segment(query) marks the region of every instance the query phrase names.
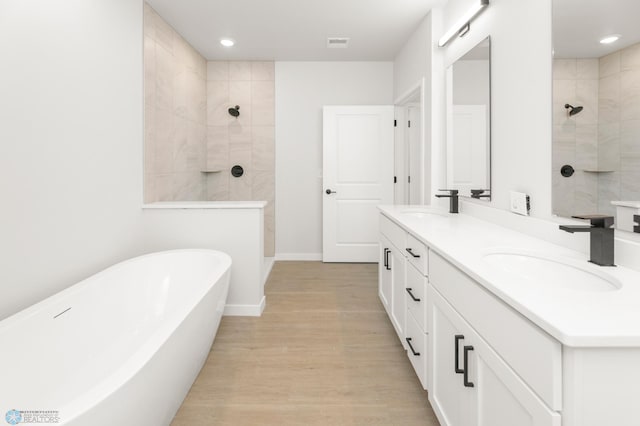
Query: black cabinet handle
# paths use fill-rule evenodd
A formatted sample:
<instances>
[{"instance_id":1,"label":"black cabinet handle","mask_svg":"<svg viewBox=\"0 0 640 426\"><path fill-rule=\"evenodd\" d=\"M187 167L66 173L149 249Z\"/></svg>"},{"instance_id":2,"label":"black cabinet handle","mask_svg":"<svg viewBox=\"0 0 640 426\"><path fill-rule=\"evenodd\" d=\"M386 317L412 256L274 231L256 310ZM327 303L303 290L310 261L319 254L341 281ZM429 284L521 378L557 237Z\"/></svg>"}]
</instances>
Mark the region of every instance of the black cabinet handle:
<instances>
[{"instance_id":1,"label":"black cabinet handle","mask_svg":"<svg viewBox=\"0 0 640 426\"><path fill-rule=\"evenodd\" d=\"M384 248L383 253L383 265L386 269L387 267L387 248Z\"/></svg>"},{"instance_id":2,"label":"black cabinet handle","mask_svg":"<svg viewBox=\"0 0 640 426\"><path fill-rule=\"evenodd\" d=\"M465 370L459 368L459 341L464 339L464 335L455 335L454 340L454 346L455 356L454 367L455 373L460 374L464 374Z\"/></svg>"},{"instance_id":3,"label":"black cabinet handle","mask_svg":"<svg viewBox=\"0 0 640 426\"><path fill-rule=\"evenodd\" d=\"M387 270L391 270L391 268L389 264L389 258L388 256L391 251L387 248L385 248L385 263L384 265Z\"/></svg>"},{"instance_id":4,"label":"black cabinet handle","mask_svg":"<svg viewBox=\"0 0 640 426\"><path fill-rule=\"evenodd\" d=\"M412 257L416 258L420 258L421 256L414 253L413 252L411 248L406 248L406 250Z\"/></svg>"},{"instance_id":5,"label":"black cabinet handle","mask_svg":"<svg viewBox=\"0 0 640 426\"><path fill-rule=\"evenodd\" d=\"M414 296L412 292L412 288L406 288L406 292L409 294L413 301L419 302L421 299Z\"/></svg>"},{"instance_id":6,"label":"black cabinet handle","mask_svg":"<svg viewBox=\"0 0 640 426\"><path fill-rule=\"evenodd\" d=\"M415 351L411 343L412 339L413 338L406 338L407 343L411 351L414 356L420 356L420 353Z\"/></svg>"},{"instance_id":7,"label":"black cabinet handle","mask_svg":"<svg viewBox=\"0 0 640 426\"><path fill-rule=\"evenodd\" d=\"M464 354L463 357L463 361L464 367L463 382L465 387L474 387L474 383L468 381L468 355L469 351L473 351L475 347L471 346L464 346L463 349Z\"/></svg>"},{"instance_id":8,"label":"black cabinet handle","mask_svg":"<svg viewBox=\"0 0 640 426\"><path fill-rule=\"evenodd\" d=\"M325 191L327 195L333 194L337 192L330 189L328 189Z\"/></svg>"}]
</instances>

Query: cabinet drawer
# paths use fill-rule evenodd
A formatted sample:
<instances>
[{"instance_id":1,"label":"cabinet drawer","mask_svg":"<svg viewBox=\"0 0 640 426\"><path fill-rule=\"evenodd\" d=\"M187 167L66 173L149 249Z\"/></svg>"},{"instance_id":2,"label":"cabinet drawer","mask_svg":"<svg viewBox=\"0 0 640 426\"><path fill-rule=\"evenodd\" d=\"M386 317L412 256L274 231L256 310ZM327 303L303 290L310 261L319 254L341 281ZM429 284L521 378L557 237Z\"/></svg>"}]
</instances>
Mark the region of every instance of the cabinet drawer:
<instances>
[{"instance_id":1,"label":"cabinet drawer","mask_svg":"<svg viewBox=\"0 0 640 426\"><path fill-rule=\"evenodd\" d=\"M431 252L429 259L430 282L454 308L478 333L536 393L551 409L560 411L562 407L562 356L560 343L489 292L465 274L438 255Z\"/></svg>"},{"instance_id":2,"label":"cabinet drawer","mask_svg":"<svg viewBox=\"0 0 640 426\"><path fill-rule=\"evenodd\" d=\"M398 248L404 256L409 254L405 252L407 235L406 231L386 217L380 213L380 232L388 238L390 242Z\"/></svg>"},{"instance_id":3,"label":"cabinet drawer","mask_svg":"<svg viewBox=\"0 0 640 426\"><path fill-rule=\"evenodd\" d=\"M427 357L427 335L421 330L416 321L411 314L407 314L406 342L407 354L416 373L422 385L423 389L427 389L427 365L426 361Z\"/></svg>"},{"instance_id":4,"label":"cabinet drawer","mask_svg":"<svg viewBox=\"0 0 640 426\"><path fill-rule=\"evenodd\" d=\"M428 276L428 251L425 245L410 234L407 234L407 240L405 249L407 257L409 260L423 275Z\"/></svg>"},{"instance_id":5,"label":"cabinet drawer","mask_svg":"<svg viewBox=\"0 0 640 426\"><path fill-rule=\"evenodd\" d=\"M414 317L419 327L423 332L427 332L427 322L426 301L427 291L426 293L427 280L413 265L409 264L406 269L406 302L408 310Z\"/></svg>"}]
</instances>

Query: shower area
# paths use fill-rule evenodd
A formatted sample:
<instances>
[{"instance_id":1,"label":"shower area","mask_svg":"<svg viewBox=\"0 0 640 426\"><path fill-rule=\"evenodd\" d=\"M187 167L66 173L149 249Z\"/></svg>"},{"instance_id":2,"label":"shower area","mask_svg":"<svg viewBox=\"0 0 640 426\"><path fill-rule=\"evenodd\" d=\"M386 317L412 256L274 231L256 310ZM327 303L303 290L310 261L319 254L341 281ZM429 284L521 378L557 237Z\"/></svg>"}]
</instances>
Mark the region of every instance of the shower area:
<instances>
[{"instance_id":1,"label":"shower area","mask_svg":"<svg viewBox=\"0 0 640 426\"><path fill-rule=\"evenodd\" d=\"M144 9L144 36L145 124L144 147L144 202L148 204L160 202L195 201L267 201L264 211L264 256L274 257L275 210L275 128L274 63L266 61L208 61L145 2Z\"/></svg>"},{"instance_id":2,"label":"shower area","mask_svg":"<svg viewBox=\"0 0 640 426\"><path fill-rule=\"evenodd\" d=\"M573 58L553 59L553 209L555 214L562 216L591 213L612 215L616 212L611 200L640 200L640 44L636 44L599 58Z\"/></svg>"}]
</instances>

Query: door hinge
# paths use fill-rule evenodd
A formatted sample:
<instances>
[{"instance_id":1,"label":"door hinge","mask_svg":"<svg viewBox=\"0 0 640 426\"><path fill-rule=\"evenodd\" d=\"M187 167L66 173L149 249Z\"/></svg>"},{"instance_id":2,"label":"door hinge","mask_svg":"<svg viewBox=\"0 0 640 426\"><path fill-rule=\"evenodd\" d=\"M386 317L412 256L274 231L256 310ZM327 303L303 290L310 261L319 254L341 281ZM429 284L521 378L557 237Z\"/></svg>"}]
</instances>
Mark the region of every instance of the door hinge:
<instances>
[{"instance_id":1,"label":"door hinge","mask_svg":"<svg viewBox=\"0 0 640 426\"><path fill-rule=\"evenodd\" d=\"M394 184L397 183L397 178L395 175L393 180Z\"/></svg>"},{"instance_id":2,"label":"door hinge","mask_svg":"<svg viewBox=\"0 0 640 426\"><path fill-rule=\"evenodd\" d=\"M408 124L409 129L411 126L411 122L409 119Z\"/></svg>"},{"instance_id":3,"label":"door hinge","mask_svg":"<svg viewBox=\"0 0 640 426\"><path fill-rule=\"evenodd\" d=\"M394 127L397 127L397 120L394 119Z\"/></svg>"},{"instance_id":4,"label":"door hinge","mask_svg":"<svg viewBox=\"0 0 640 426\"><path fill-rule=\"evenodd\" d=\"M408 183L411 183L411 178L412 177L408 176Z\"/></svg>"}]
</instances>

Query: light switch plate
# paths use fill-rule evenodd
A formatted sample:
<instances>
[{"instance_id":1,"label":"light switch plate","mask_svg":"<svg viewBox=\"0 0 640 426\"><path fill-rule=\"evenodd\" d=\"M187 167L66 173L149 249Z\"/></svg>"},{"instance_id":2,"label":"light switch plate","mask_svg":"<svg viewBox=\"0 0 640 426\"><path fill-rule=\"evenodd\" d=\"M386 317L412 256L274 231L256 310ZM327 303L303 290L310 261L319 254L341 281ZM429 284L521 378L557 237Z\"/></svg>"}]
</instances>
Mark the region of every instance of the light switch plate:
<instances>
[{"instance_id":1,"label":"light switch plate","mask_svg":"<svg viewBox=\"0 0 640 426\"><path fill-rule=\"evenodd\" d=\"M529 216L530 208L530 198L527 194L519 192L511 191L511 200L510 207L511 211L515 213L520 215Z\"/></svg>"}]
</instances>

